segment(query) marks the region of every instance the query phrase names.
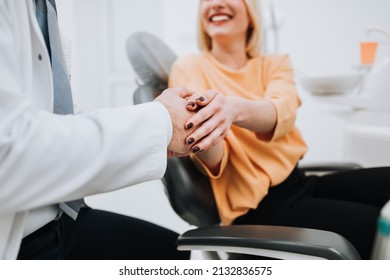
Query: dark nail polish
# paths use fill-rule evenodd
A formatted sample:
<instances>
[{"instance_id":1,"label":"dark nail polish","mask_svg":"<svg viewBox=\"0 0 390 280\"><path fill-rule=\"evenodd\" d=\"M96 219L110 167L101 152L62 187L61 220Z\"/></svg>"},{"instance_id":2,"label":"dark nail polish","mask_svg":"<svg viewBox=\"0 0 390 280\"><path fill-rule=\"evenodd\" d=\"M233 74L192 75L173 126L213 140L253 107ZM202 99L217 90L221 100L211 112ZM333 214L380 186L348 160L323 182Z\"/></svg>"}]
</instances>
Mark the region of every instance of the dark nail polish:
<instances>
[{"instance_id":1,"label":"dark nail polish","mask_svg":"<svg viewBox=\"0 0 390 280\"><path fill-rule=\"evenodd\" d=\"M189 123L187 126L187 129L191 129L193 127L193 123Z\"/></svg>"},{"instance_id":2,"label":"dark nail polish","mask_svg":"<svg viewBox=\"0 0 390 280\"><path fill-rule=\"evenodd\" d=\"M200 151L200 148L197 146L195 146L192 150L193 153L196 153Z\"/></svg>"},{"instance_id":3,"label":"dark nail polish","mask_svg":"<svg viewBox=\"0 0 390 280\"><path fill-rule=\"evenodd\" d=\"M195 100L198 100L202 102L205 100L204 97L200 96L202 97L200 97Z\"/></svg>"},{"instance_id":4,"label":"dark nail polish","mask_svg":"<svg viewBox=\"0 0 390 280\"><path fill-rule=\"evenodd\" d=\"M187 103L187 107L188 106L194 107L195 105L195 103L191 101Z\"/></svg>"},{"instance_id":5,"label":"dark nail polish","mask_svg":"<svg viewBox=\"0 0 390 280\"><path fill-rule=\"evenodd\" d=\"M193 138L189 138L187 142L188 142L189 146L190 145L194 142L194 139Z\"/></svg>"}]
</instances>

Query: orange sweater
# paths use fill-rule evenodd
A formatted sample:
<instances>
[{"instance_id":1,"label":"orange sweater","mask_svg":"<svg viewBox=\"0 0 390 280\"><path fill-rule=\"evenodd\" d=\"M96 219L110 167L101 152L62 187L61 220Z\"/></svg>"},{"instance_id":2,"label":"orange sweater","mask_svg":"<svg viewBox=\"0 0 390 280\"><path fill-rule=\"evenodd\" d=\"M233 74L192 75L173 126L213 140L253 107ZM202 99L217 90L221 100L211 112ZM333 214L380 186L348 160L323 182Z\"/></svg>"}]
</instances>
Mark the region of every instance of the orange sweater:
<instances>
[{"instance_id":1,"label":"orange sweater","mask_svg":"<svg viewBox=\"0 0 390 280\"><path fill-rule=\"evenodd\" d=\"M274 103L277 113L277 123L273 135L267 136L233 125L224 141L224 154L218 174L214 175L206 167L196 156L191 156L210 178L222 224L230 224L236 218L246 213L251 209L255 209L267 193L269 188L282 182L286 179L307 150L306 145L294 124L298 108L301 102L297 94L291 66L288 56L258 56L249 60L242 69L234 70L222 64L207 52L195 55L191 55L178 59L173 65L169 81L169 86L184 86L201 93L210 89L215 89L227 96L239 96L250 100L267 99Z\"/></svg>"}]
</instances>

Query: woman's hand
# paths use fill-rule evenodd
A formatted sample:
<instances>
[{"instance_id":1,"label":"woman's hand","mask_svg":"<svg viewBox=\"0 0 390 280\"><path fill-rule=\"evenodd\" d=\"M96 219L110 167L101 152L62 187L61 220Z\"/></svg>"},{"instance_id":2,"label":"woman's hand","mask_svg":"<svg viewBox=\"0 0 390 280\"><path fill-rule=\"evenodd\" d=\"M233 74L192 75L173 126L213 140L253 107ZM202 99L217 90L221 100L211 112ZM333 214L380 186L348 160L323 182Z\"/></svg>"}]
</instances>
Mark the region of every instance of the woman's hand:
<instances>
[{"instance_id":1,"label":"woman's hand","mask_svg":"<svg viewBox=\"0 0 390 280\"><path fill-rule=\"evenodd\" d=\"M214 90L211 90L201 95L195 94L188 98L186 105L187 110L196 111L198 112L188 120L185 125L187 129L201 125L187 137L186 141L188 145L195 143L197 144L192 147L192 151L194 153L211 148L225 138L238 113L234 105L234 97L227 97Z\"/></svg>"}]
</instances>

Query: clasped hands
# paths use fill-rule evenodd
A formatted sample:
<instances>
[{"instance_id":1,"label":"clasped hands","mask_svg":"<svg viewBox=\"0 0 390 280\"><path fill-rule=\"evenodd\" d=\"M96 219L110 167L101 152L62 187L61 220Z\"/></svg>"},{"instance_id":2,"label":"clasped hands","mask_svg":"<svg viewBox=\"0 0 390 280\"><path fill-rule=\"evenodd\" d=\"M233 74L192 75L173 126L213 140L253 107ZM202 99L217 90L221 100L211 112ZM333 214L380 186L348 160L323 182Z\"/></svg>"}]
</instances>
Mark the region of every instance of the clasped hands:
<instances>
[{"instance_id":1,"label":"clasped hands","mask_svg":"<svg viewBox=\"0 0 390 280\"><path fill-rule=\"evenodd\" d=\"M209 148L221 141L227 134L234 119L234 107L229 98L214 90L210 90L202 94L196 93L186 88L180 87L169 88L164 91L154 100L163 104L169 112L172 121L173 129L173 133L171 141L168 146L168 156L173 157L186 156L192 153L200 152Z\"/></svg>"}]
</instances>

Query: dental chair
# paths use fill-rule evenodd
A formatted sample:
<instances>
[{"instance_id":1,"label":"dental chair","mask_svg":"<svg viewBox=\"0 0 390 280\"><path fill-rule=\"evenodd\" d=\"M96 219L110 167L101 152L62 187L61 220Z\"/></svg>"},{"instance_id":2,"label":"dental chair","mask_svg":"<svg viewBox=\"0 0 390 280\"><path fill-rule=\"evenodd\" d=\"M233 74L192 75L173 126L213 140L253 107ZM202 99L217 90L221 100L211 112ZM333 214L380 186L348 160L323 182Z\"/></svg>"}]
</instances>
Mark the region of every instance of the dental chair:
<instances>
[{"instance_id":1,"label":"dental chair","mask_svg":"<svg viewBox=\"0 0 390 280\"><path fill-rule=\"evenodd\" d=\"M258 225L241 225L221 226L219 216L210 183L207 177L199 172L188 157L168 159L167 169L163 179L166 194L174 211L184 220L196 228L188 231L179 236L177 244L179 250L193 250L209 252L209 258L215 259L226 253L233 259L242 257L246 259L254 258L289 259L360 259L359 255L350 242L343 237L332 232L304 228ZM129 60L138 77L138 82L142 82L134 93L134 104L152 101L166 88L169 73L176 56L165 44L156 37L147 33L140 32L132 34L128 39L126 47ZM308 171L319 170L323 172L328 172L335 169L334 165L327 166L307 167ZM337 170L357 168L359 166L353 164L336 166Z\"/></svg>"}]
</instances>

